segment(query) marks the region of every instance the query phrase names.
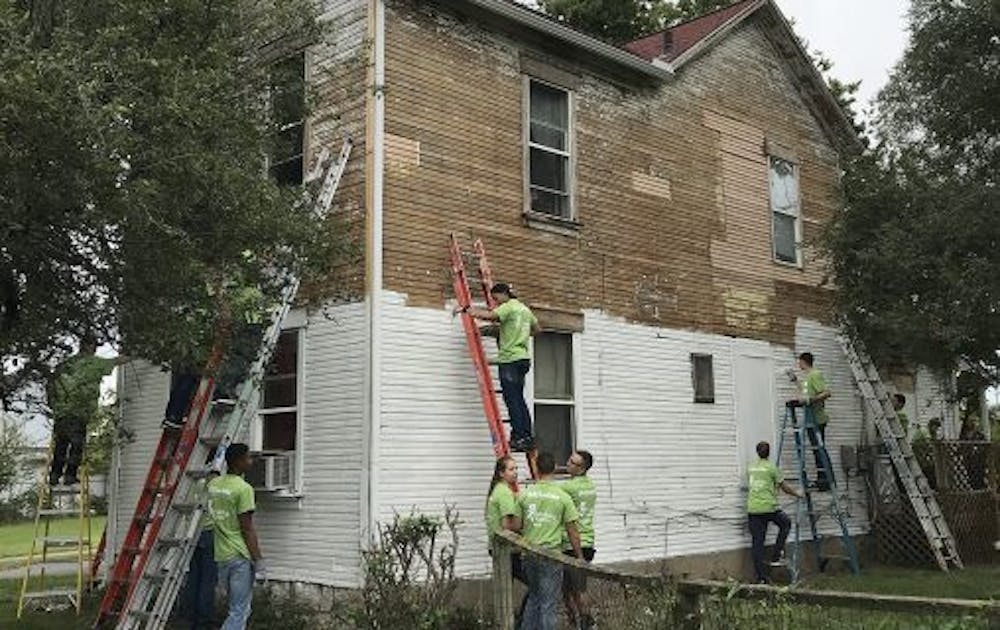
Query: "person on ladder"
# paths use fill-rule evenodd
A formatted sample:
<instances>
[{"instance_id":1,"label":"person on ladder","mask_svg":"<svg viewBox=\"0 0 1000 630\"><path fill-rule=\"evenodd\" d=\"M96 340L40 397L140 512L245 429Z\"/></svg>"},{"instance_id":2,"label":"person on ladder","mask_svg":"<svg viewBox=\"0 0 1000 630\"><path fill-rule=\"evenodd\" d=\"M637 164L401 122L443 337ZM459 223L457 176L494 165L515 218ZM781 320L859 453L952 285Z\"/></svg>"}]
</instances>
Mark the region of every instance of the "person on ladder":
<instances>
[{"instance_id":1,"label":"person on ladder","mask_svg":"<svg viewBox=\"0 0 1000 630\"><path fill-rule=\"evenodd\" d=\"M58 368L48 390L48 395L53 421L53 439L54 443L48 483L52 486L59 485L61 479L65 485L70 486L79 483L77 473L84 454L88 426L98 414L101 380L112 372L117 360L95 356L97 343L89 333L81 340L79 351Z\"/></svg>"},{"instance_id":2,"label":"person on ladder","mask_svg":"<svg viewBox=\"0 0 1000 630\"><path fill-rule=\"evenodd\" d=\"M768 524L775 523L779 529L770 566L781 566L784 562L784 546L791 528L791 520L779 507L777 492L778 487L787 494L800 498L805 498L805 493L800 489L796 489L785 481L782 471L769 460L770 452L770 444L764 440L755 445L759 460L748 468L749 486L747 505L748 523L752 541L752 557L756 583L770 583L764 558L764 546Z\"/></svg>"},{"instance_id":3,"label":"person on ladder","mask_svg":"<svg viewBox=\"0 0 1000 630\"><path fill-rule=\"evenodd\" d=\"M804 418L806 433L813 451L817 474L815 488L821 492L828 491L833 481L833 471L826 468L829 458L826 454L826 439L825 432L829 419L824 403L831 395L824 376L821 371L814 367L814 355L809 352L804 352L798 356L798 367L805 375L801 382L801 396L796 403L804 408Z\"/></svg>"},{"instance_id":4,"label":"person on ladder","mask_svg":"<svg viewBox=\"0 0 1000 630\"><path fill-rule=\"evenodd\" d=\"M528 346L529 339L540 331L537 319L528 307L518 300L507 283L495 283L490 292L499 305L493 310L470 307L459 309L480 320L499 323L499 373L502 395L510 417L511 433L511 450L524 452L531 451L534 447L531 415L524 397L524 387L531 364Z\"/></svg>"}]
</instances>

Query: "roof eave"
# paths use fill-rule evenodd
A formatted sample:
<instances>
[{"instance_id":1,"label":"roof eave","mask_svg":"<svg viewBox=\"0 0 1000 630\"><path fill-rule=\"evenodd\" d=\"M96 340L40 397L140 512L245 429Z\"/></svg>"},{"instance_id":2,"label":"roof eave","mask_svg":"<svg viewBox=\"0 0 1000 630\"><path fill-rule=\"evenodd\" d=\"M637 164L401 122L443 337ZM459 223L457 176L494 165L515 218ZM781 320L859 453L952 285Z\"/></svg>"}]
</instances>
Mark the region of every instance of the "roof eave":
<instances>
[{"instance_id":1,"label":"roof eave","mask_svg":"<svg viewBox=\"0 0 1000 630\"><path fill-rule=\"evenodd\" d=\"M671 79L674 73L671 64L665 62L651 63L630 53L560 24L533 11L507 0L437 0L442 5L449 6L458 11L467 13L470 8L495 17L511 25L527 29L546 38L551 38L582 53L593 55L605 65L619 68L646 80L658 83Z\"/></svg>"}]
</instances>

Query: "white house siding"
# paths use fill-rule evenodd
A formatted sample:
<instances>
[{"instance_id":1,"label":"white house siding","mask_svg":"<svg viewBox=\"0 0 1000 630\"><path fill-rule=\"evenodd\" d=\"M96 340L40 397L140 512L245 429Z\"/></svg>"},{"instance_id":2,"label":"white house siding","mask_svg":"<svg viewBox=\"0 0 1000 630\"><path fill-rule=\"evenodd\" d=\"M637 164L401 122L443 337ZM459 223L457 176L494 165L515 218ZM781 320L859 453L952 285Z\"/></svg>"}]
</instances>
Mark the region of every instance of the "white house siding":
<instances>
[{"instance_id":1,"label":"white house siding","mask_svg":"<svg viewBox=\"0 0 1000 630\"><path fill-rule=\"evenodd\" d=\"M915 374L915 418L916 426L922 429L926 429L930 420L937 418L942 422L942 437L949 439L957 439L962 428L956 425L956 406L952 400L953 394L946 379L926 368L919 368Z\"/></svg>"},{"instance_id":2,"label":"white house siding","mask_svg":"<svg viewBox=\"0 0 1000 630\"><path fill-rule=\"evenodd\" d=\"M651 559L716 552L750 545L745 528L745 495L739 470L731 352L743 340L688 331L656 329L589 312L579 340L577 399L577 444L595 452L594 478L599 490L596 525L602 562ZM468 576L485 574L488 569L482 513L485 489L492 469L492 452L473 371L459 322L448 311L406 307L399 295L387 295L380 334L383 351L377 449L376 519L383 522L411 510L440 514L445 504L455 505L462 517L457 571ZM784 371L794 365L795 351L813 350L837 394L831 401L830 450L839 473L840 444L856 444L863 423L847 365L836 346L833 330L810 322L800 322L795 349L770 346L775 374L775 427L780 426L781 401L796 394ZM715 404L694 404L689 360L691 352L710 353L714 356ZM850 484L855 531L865 528L860 481L852 477Z\"/></svg>"}]
</instances>

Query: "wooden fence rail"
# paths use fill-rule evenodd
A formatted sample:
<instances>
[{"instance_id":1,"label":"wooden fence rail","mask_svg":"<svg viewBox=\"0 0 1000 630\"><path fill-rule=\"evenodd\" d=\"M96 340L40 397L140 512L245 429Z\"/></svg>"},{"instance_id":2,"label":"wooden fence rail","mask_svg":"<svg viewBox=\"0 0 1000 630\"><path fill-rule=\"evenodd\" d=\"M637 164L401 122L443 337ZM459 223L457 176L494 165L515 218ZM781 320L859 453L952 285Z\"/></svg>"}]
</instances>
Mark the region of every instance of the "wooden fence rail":
<instances>
[{"instance_id":1,"label":"wooden fence rail","mask_svg":"<svg viewBox=\"0 0 1000 630\"><path fill-rule=\"evenodd\" d=\"M653 588L674 589L677 597L673 613L674 628L696 630L701 627L700 598L704 596L723 596L727 599L760 600L779 600L788 604L918 615L969 616L988 620L989 628L1000 630L1000 602L830 591L816 591L708 580L685 580L674 582L669 576L632 573L596 566L526 542L515 533L505 531L495 534L492 543L493 581L493 604L496 627L500 630L513 630L515 610L511 558L512 552L541 557L566 567L575 569L591 577L617 583Z\"/></svg>"}]
</instances>

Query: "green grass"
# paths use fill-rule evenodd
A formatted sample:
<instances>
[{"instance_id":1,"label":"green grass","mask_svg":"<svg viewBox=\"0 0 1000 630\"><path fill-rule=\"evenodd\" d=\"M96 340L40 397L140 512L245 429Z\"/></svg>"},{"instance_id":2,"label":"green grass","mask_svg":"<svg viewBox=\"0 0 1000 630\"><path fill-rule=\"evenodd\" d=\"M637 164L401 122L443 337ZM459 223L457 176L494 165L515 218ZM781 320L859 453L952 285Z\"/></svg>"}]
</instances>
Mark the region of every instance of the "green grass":
<instances>
[{"instance_id":1,"label":"green grass","mask_svg":"<svg viewBox=\"0 0 1000 630\"><path fill-rule=\"evenodd\" d=\"M82 613L77 617L75 609L60 609L49 612L26 609L21 621L17 619L17 605L22 582L19 578L15 580L0 580L0 628L23 630L39 630L57 628L61 630L70 630L90 628L95 617L98 602L95 596L85 596ZM75 586L75 576L59 576L47 578L46 589L63 588L71 588ZM38 590L40 586L36 581L28 588Z\"/></svg>"},{"instance_id":2,"label":"green grass","mask_svg":"<svg viewBox=\"0 0 1000 630\"><path fill-rule=\"evenodd\" d=\"M0 558L21 557L25 556L30 552L36 524L32 521L18 523L0 526ZM70 517L63 519L51 519L49 536L62 537L77 537L79 530L79 519ZM105 525L106 516L94 516L91 520L91 530L92 542L95 552Z\"/></svg>"},{"instance_id":3,"label":"green grass","mask_svg":"<svg viewBox=\"0 0 1000 630\"><path fill-rule=\"evenodd\" d=\"M860 576L842 575L822 575L810 578L801 586L808 589L845 591L946 598L1000 600L1000 565L970 566L962 570L945 573L941 571L884 567L877 567L863 571Z\"/></svg>"}]
</instances>

